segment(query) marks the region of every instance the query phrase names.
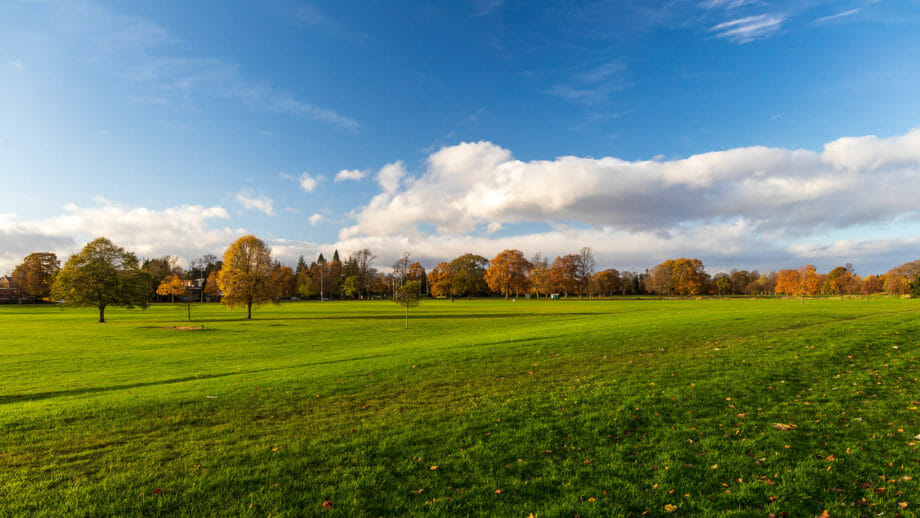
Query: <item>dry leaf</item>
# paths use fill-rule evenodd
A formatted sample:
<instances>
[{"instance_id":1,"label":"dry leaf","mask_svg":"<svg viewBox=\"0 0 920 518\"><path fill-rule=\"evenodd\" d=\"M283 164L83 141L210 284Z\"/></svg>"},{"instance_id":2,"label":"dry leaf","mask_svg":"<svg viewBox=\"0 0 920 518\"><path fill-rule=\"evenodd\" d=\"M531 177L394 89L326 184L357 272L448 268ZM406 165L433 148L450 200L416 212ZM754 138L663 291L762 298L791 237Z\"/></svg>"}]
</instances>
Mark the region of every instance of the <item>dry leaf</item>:
<instances>
[{"instance_id":1,"label":"dry leaf","mask_svg":"<svg viewBox=\"0 0 920 518\"><path fill-rule=\"evenodd\" d=\"M664 507L664 511L669 513L673 513L677 510L677 506L673 504L665 504Z\"/></svg>"}]
</instances>

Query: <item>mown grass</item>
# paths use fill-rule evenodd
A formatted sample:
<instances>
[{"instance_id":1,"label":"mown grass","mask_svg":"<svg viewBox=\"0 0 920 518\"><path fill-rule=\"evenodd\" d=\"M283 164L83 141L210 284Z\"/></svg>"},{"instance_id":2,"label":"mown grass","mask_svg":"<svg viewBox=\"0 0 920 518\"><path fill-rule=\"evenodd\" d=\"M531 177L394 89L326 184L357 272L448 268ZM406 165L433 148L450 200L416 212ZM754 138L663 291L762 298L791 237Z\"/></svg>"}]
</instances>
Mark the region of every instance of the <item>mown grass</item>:
<instances>
[{"instance_id":1,"label":"mown grass","mask_svg":"<svg viewBox=\"0 0 920 518\"><path fill-rule=\"evenodd\" d=\"M384 516L416 513L517 516L675 515L808 516L912 515L920 505L918 441L920 302L913 300L797 300L427 301L413 310L409 330L402 330L401 307L388 302L296 303L260 308L251 322L216 305L193 305L192 318L203 330L170 329L185 324L185 306L159 305L145 311L108 310L108 324L95 324L93 310L9 306L0 308L0 515L106 515L175 514ZM774 429L775 423L797 425L787 432Z\"/></svg>"}]
</instances>

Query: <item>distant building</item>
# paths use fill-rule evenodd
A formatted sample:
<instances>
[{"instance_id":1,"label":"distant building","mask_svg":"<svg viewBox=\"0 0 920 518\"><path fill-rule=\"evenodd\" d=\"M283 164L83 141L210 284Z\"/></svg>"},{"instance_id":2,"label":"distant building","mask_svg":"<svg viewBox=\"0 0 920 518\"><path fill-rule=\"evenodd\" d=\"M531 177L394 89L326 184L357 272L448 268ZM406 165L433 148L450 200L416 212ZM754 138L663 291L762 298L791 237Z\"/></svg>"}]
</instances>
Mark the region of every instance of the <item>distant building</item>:
<instances>
[{"instance_id":1,"label":"distant building","mask_svg":"<svg viewBox=\"0 0 920 518\"><path fill-rule=\"evenodd\" d=\"M13 280L10 276L0 276L0 303L7 303L17 301L19 300L19 289L15 287Z\"/></svg>"}]
</instances>

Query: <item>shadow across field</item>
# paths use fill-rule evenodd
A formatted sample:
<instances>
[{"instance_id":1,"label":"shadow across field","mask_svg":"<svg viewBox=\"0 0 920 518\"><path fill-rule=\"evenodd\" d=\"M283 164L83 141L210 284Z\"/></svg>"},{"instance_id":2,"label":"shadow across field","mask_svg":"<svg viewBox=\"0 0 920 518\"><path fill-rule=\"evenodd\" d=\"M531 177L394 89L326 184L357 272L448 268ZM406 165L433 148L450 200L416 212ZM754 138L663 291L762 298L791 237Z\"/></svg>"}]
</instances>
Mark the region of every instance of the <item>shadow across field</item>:
<instances>
[{"instance_id":1,"label":"shadow across field","mask_svg":"<svg viewBox=\"0 0 920 518\"><path fill-rule=\"evenodd\" d=\"M396 314L392 315L345 315L301 316L256 317L252 319L241 318L224 318L196 319L192 323L251 322L290 321L305 320L405 320L405 314ZM469 319L492 318L516 318L585 316L608 315L613 315L617 313L601 312L558 312L536 313L481 313L459 314L428 314L424 313L410 314L410 320L435 319ZM144 326L148 327L163 327L161 326Z\"/></svg>"},{"instance_id":2,"label":"shadow across field","mask_svg":"<svg viewBox=\"0 0 920 518\"><path fill-rule=\"evenodd\" d=\"M271 368L238 370L230 372L210 374L204 374L154 381L96 387L87 387L56 391L52 391L24 394L0 395L0 405L70 396L77 396L163 385L182 383L192 381L205 380L226 377L316 366L374 359L383 357L394 356L393 354L378 355L355 357L313 362L308 362Z\"/></svg>"}]
</instances>

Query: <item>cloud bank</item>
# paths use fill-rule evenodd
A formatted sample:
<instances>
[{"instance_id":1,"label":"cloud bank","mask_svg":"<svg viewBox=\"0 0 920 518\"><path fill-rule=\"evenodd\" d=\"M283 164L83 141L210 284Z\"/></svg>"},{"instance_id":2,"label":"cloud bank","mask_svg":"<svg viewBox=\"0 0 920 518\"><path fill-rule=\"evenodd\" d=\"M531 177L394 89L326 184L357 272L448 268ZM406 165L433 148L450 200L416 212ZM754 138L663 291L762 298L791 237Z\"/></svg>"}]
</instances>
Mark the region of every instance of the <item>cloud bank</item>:
<instances>
[{"instance_id":1,"label":"cloud bank","mask_svg":"<svg viewBox=\"0 0 920 518\"><path fill-rule=\"evenodd\" d=\"M339 229L337 241L325 243L263 233L281 261L292 264L300 254L308 257L338 249L343 256L364 247L372 249L384 268L408 250L427 267L470 251L489 257L508 247L552 257L592 246L600 266L641 270L676 256L700 257L711 271L736 267L774 269L812 262L823 270L852 260L860 273L876 273L920 256L920 206L915 202L920 171L920 128L895 137L844 137L826 143L820 151L754 146L703 153L676 160L635 160L565 156L547 160L517 160L510 150L486 141L460 143L429 154L420 171L410 172L401 160L387 164L371 175L379 192L344 216L351 224ZM11 214L0 214L0 273L8 271L29 252L51 250L66 256L91 238L103 235L143 256L178 255L188 260L204 253L218 253L247 230L224 225L231 216L220 206L183 205L164 209L130 208L99 198L93 206L67 205L60 216L26 222ZM273 215L271 199L241 190L236 199L245 207ZM327 226L340 218L315 212L304 223Z\"/></svg>"}]
</instances>

